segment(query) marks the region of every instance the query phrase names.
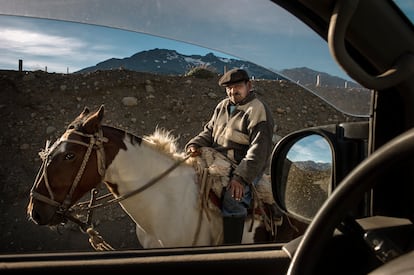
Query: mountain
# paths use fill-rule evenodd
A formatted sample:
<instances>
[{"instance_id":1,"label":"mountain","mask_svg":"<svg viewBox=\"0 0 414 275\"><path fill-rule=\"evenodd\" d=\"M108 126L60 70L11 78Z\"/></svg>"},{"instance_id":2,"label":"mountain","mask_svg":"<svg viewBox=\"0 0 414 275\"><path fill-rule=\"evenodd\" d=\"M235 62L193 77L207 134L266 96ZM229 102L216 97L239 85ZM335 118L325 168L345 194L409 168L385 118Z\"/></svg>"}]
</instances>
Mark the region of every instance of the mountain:
<instances>
[{"instance_id":1,"label":"mountain","mask_svg":"<svg viewBox=\"0 0 414 275\"><path fill-rule=\"evenodd\" d=\"M319 72L306 68L287 69L280 72L270 70L247 61L218 57L211 52L204 56L198 55L184 55L172 50L155 48L151 50L139 52L129 57L123 58L112 58L101 62L94 66L88 67L78 71L75 73L83 73L101 70L116 70L121 68L134 71L146 72L165 75L184 75L192 68L202 66L213 70L219 74L223 74L224 70L231 69L235 67L244 68L254 79L286 80L289 79L304 85L315 85L318 77L322 80L321 84L325 86L334 87L344 87L345 80L338 77L331 76L328 74ZM359 84L351 83L347 86L352 87Z\"/></svg>"},{"instance_id":2,"label":"mountain","mask_svg":"<svg viewBox=\"0 0 414 275\"><path fill-rule=\"evenodd\" d=\"M327 171L332 169L332 165L329 163L314 162L314 161L309 160L307 161L295 161L294 164L297 167L302 170L311 171Z\"/></svg>"},{"instance_id":3,"label":"mountain","mask_svg":"<svg viewBox=\"0 0 414 275\"><path fill-rule=\"evenodd\" d=\"M244 68L251 76L260 79L271 79L275 80L280 79L287 79L276 73L250 62L233 59L218 57L211 53L204 56L198 55L184 55L177 52L175 50L161 49L156 48L152 50L144 51L135 54L130 57L120 59L112 58L99 63L95 66L84 68L76 73L81 73L99 70L112 70L121 68L134 71L148 72L157 74L170 75L183 75L191 69L191 68L203 66L212 69L219 74L223 74L225 68L230 69L236 67Z\"/></svg>"}]
</instances>

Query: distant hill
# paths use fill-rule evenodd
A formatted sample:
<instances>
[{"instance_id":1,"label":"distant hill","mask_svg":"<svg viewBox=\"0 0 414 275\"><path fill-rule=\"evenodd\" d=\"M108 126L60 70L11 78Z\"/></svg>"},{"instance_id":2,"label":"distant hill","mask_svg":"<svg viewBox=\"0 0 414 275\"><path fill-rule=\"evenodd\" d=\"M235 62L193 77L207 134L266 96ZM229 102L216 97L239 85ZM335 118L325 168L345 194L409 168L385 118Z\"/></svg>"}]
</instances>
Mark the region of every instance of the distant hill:
<instances>
[{"instance_id":1,"label":"distant hill","mask_svg":"<svg viewBox=\"0 0 414 275\"><path fill-rule=\"evenodd\" d=\"M348 88L363 88L357 83L345 80L339 77L333 76L326 73L316 71L305 67L300 68L286 69L280 71L281 74L298 83L305 86L313 85L317 85L321 87Z\"/></svg>"},{"instance_id":2,"label":"distant hill","mask_svg":"<svg viewBox=\"0 0 414 275\"><path fill-rule=\"evenodd\" d=\"M237 67L245 69L250 75L256 79L283 80L289 79L302 85L311 85L315 86L319 75L321 85L328 87L343 87L346 80L324 73L319 72L306 68L287 69L280 72L276 72L247 61L218 57L211 53L204 56L198 55L184 55L177 52L175 50L161 49L156 48L151 50L139 52L129 57L121 58L112 58L101 62L93 66L85 68L75 73L82 73L100 70L116 70L121 68L134 71L145 72L166 75L183 75L192 68L202 66L212 69L219 74L223 74L225 69L230 69ZM360 87L355 83L347 83L348 87Z\"/></svg>"},{"instance_id":3,"label":"distant hill","mask_svg":"<svg viewBox=\"0 0 414 275\"><path fill-rule=\"evenodd\" d=\"M179 53L174 50L158 49L143 51L135 54L130 57L120 59L116 58L112 58L99 63L95 66L85 68L77 72L81 73L99 70L112 70L121 68L129 70L153 73L167 75L183 75L192 68L201 66L205 66L217 72L217 74L223 74L225 68L230 69L236 67L244 68L252 77L260 79L271 79L276 80L285 78L278 74L255 64L254 63L233 59L218 57L211 53L204 56L198 55L184 55Z\"/></svg>"}]
</instances>

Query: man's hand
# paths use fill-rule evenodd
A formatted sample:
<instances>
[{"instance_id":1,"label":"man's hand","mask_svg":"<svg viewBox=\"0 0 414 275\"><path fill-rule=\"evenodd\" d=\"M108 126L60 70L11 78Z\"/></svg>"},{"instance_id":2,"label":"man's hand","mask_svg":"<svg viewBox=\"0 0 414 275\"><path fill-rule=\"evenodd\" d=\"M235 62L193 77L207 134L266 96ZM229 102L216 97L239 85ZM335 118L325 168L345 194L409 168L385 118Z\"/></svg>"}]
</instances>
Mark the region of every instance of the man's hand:
<instances>
[{"instance_id":1,"label":"man's hand","mask_svg":"<svg viewBox=\"0 0 414 275\"><path fill-rule=\"evenodd\" d=\"M240 201L243 198L244 194L244 185L238 181L232 178L227 186L227 189L231 191L232 196L236 201Z\"/></svg>"},{"instance_id":2,"label":"man's hand","mask_svg":"<svg viewBox=\"0 0 414 275\"><path fill-rule=\"evenodd\" d=\"M187 149L187 154L191 156L189 157L196 157L201 155L201 153L196 146L192 145L190 145Z\"/></svg>"}]
</instances>

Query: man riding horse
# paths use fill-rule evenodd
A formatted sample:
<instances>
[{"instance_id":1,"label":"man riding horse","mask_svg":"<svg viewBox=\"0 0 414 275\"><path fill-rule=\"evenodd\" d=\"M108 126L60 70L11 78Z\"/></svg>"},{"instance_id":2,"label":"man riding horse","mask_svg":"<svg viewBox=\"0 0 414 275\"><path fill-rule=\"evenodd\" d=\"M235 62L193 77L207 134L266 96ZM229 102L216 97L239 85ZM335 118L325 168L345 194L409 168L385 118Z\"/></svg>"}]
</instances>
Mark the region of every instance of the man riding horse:
<instances>
[{"instance_id":1,"label":"man riding horse","mask_svg":"<svg viewBox=\"0 0 414 275\"><path fill-rule=\"evenodd\" d=\"M270 109L256 94L252 88L252 83L246 71L236 68L225 73L220 79L218 84L226 89L227 98L218 103L210 120L201 132L186 144L185 150L193 156L199 156L199 147L211 147L226 156L235 164L235 168L231 171L230 179L224 191L222 205L224 244L241 243L245 221L252 199L252 189L261 179L268 163L272 148L272 139L274 123Z\"/></svg>"}]
</instances>

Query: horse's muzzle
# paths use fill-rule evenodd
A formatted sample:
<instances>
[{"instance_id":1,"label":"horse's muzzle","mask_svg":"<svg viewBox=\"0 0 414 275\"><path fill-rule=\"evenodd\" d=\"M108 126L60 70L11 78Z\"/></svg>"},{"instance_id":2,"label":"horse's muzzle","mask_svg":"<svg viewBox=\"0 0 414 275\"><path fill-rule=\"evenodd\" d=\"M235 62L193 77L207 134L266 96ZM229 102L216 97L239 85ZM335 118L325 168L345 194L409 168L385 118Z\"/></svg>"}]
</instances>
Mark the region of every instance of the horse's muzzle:
<instances>
[{"instance_id":1,"label":"horse's muzzle","mask_svg":"<svg viewBox=\"0 0 414 275\"><path fill-rule=\"evenodd\" d=\"M66 223L68 219L64 215L57 212L58 209L56 207L45 204L34 199L31 199L27 207L27 211L28 219L34 223L41 226L46 225L51 226Z\"/></svg>"}]
</instances>

